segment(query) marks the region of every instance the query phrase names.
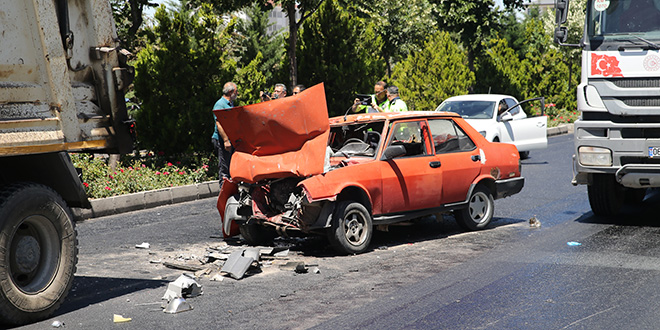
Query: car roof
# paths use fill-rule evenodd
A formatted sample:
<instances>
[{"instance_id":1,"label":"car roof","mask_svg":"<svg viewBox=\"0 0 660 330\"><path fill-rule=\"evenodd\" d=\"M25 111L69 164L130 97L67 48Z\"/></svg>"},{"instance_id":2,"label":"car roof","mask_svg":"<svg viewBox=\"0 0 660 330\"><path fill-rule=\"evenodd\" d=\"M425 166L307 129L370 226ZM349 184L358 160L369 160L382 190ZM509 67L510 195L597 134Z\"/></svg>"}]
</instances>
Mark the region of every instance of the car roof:
<instances>
[{"instance_id":1,"label":"car roof","mask_svg":"<svg viewBox=\"0 0 660 330\"><path fill-rule=\"evenodd\" d=\"M513 96L500 94L469 94L463 95L455 96L448 98L444 101L467 101L471 100L478 101L498 101L504 98L514 98Z\"/></svg>"},{"instance_id":2,"label":"car roof","mask_svg":"<svg viewBox=\"0 0 660 330\"><path fill-rule=\"evenodd\" d=\"M329 118L330 125L340 125L346 123L380 121L389 120L399 120L404 119L425 118L460 117L459 115L452 112L417 111L409 111L407 112L394 112L372 113L353 114L345 116L340 116Z\"/></svg>"}]
</instances>

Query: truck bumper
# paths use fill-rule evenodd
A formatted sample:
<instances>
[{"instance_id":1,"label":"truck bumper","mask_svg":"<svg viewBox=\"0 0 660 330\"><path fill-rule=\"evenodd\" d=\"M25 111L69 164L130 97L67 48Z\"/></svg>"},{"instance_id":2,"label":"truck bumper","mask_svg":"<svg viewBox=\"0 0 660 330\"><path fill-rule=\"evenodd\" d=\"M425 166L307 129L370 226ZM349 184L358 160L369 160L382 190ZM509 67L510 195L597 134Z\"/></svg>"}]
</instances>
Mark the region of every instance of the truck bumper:
<instances>
[{"instance_id":1,"label":"truck bumper","mask_svg":"<svg viewBox=\"0 0 660 330\"><path fill-rule=\"evenodd\" d=\"M623 186L630 188L639 188L660 187L660 158L649 158L648 153L649 147L660 147L660 135L655 136L660 130L660 123L617 123L610 121L587 121L577 120L575 124L574 174L573 184L588 184L590 180L590 175L598 173L615 175L616 180ZM593 166L581 164L578 149L583 146L603 148L610 150L612 162L610 166Z\"/></svg>"}]
</instances>

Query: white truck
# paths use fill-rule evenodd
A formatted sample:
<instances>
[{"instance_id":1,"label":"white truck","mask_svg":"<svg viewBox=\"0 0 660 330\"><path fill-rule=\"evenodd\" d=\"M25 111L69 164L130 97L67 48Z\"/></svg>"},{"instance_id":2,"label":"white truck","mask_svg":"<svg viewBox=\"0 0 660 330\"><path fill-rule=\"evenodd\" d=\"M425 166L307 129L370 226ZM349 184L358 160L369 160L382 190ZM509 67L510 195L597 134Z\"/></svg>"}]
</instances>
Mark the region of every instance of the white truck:
<instances>
[{"instance_id":1,"label":"white truck","mask_svg":"<svg viewBox=\"0 0 660 330\"><path fill-rule=\"evenodd\" d=\"M660 0L587 0L585 23L581 43L577 46L582 48L581 81L577 89L577 105L581 115L575 123L574 185L587 184L589 201L594 214L606 216L618 214L624 203L639 203L644 199L647 188L660 187ZM567 27L562 26L566 21L570 0L556 0L556 18L555 41L562 45L567 41Z\"/></svg>"},{"instance_id":2,"label":"white truck","mask_svg":"<svg viewBox=\"0 0 660 330\"><path fill-rule=\"evenodd\" d=\"M59 307L72 285L77 261L77 240L71 207L91 207L77 172L68 155L68 151L90 151L108 153L130 153L133 144L132 125L127 115L123 90L132 82L134 72L126 63L126 52L120 49L110 6L107 0L68 1L64 0L34 0L30 1L3 1L0 11L0 183L0 323L13 325L36 321L47 317Z\"/></svg>"}]
</instances>

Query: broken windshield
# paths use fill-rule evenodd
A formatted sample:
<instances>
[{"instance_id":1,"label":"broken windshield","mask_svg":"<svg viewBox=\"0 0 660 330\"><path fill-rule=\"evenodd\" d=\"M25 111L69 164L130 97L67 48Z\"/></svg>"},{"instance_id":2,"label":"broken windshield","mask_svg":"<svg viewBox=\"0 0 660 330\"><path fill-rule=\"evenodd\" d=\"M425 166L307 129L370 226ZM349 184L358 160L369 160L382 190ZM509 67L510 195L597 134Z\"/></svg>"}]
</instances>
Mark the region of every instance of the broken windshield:
<instances>
[{"instance_id":1,"label":"broken windshield","mask_svg":"<svg viewBox=\"0 0 660 330\"><path fill-rule=\"evenodd\" d=\"M483 101L465 100L463 101L445 101L435 110L438 111L454 112L466 119L488 119L492 118L496 103L493 101Z\"/></svg>"},{"instance_id":2,"label":"broken windshield","mask_svg":"<svg viewBox=\"0 0 660 330\"><path fill-rule=\"evenodd\" d=\"M384 125L382 120L377 122L363 123L358 123L347 125L331 127L328 145L332 150L335 157L351 157L355 156L366 157L375 157L379 146Z\"/></svg>"}]
</instances>

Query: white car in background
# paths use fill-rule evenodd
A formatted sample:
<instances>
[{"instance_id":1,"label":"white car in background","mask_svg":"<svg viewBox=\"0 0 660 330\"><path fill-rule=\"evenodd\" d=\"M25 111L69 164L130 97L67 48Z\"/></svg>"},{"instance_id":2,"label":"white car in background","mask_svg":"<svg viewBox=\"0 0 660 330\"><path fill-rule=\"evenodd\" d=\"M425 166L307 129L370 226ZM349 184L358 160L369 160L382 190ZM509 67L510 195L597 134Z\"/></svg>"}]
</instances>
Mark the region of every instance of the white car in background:
<instances>
[{"instance_id":1,"label":"white car in background","mask_svg":"<svg viewBox=\"0 0 660 330\"><path fill-rule=\"evenodd\" d=\"M489 141L510 143L516 146L522 158L528 158L530 150L542 149L547 147L547 116L528 117L519 104L535 100L543 100L543 98L536 98L518 102L513 96L496 94L471 94L451 97L445 100L437 107L436 111L454 112L462 116L466 121ZM498 109L502 110L498 114Z\"/></svg>"}]
</instances>

